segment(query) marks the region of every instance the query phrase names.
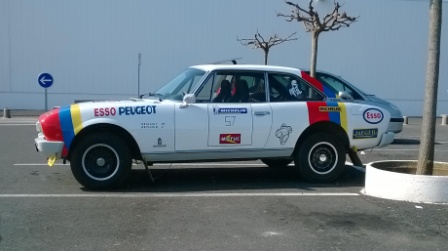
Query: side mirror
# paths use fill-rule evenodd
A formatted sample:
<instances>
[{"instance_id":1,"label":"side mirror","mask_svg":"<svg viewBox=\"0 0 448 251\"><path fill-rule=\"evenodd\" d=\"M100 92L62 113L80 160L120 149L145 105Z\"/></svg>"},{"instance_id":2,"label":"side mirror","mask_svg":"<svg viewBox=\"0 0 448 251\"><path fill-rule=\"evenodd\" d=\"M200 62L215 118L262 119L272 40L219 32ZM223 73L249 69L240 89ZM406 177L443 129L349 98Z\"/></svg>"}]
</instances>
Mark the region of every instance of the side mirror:
<instances>
[{"instance_id":1,"label":"side mirror","mask_svg":"<svg viewBox=\"0 0 448 251\"><path fill-rule=\"evenodd\" d=\"M352 101L354 100L353 96L349 93L345 91L339 91L338 95L339 97L340 98L345 100Z\"/></svg>"},{"instance_id":2,"label":"side mirror","mask_svg":"<svg viewBox=\"0 0 448 251\"><path fill-rule=\"evenodd\" d=\"M196 101L195 95L193 94L185 94L183 98L183 103L180 107L180 108L184 108L188 107L190 103L195 103Z\"/></svg>"}]
</instances>

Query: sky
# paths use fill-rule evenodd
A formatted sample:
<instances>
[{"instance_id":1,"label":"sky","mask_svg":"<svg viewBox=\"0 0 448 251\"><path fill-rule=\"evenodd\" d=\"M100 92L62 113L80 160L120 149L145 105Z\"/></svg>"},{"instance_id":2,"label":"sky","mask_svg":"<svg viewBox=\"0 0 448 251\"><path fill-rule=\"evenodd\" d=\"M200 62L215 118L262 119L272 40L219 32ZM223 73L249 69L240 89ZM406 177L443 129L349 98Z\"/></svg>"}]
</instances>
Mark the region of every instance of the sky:
<instances>
[{"instance_id":1,"label":"sky","mask_svg":"<svg viewBox=\"0 0 448 251\"><path fill-rule=\"evenodd\" d=\"M136 96L138 91L137 83L140 78L140 92L154 92L178 73L190 65L215 62L233 58L241 58L238 63L251 64L263 64L264 52L240 44L236 38L251 38L257 31L266 38L275 34L283 38L297 31L298 40L287 42L272 48L269 55L269 64L305 68L309 68L310 56L310 34L305 32L301 23L287 22L281 17L277 17L277 12L288 13L291 9L281 0L236 0L214 1L205 0L185 1L181 0L161 1L135 0L76 0L0 0L0 80L0 93L41 94L43 90L37 83L37 76L42 72L51 72L56 82L47 92L61 96L49 101L56 105L68 99L83 99L92 94L99 96ZM343 28L338 31L325 33L320 36L318 59L318 69L328 71L340 75L367 92L375 94L407 109L409 102L417 105L423 98L426 65L429 5L427 1L409 0L344 0L342 10L359 19L348 28ZM448 72L441 71L439 90L439 98L448 106ZM448 29L443 25L442 40L441 70L446 68L448 56L447 47ZM333 7L333 0L320 0L315 3L317 9L325 13ZM444 4L444 23L447 23L448 10ZM141 54L140 77L138 74L138 54ZM412 107L413 112L419 113L420 107ZM308 1L298 0L297 3L306 5Z\"/></svg>"}]
</instances>

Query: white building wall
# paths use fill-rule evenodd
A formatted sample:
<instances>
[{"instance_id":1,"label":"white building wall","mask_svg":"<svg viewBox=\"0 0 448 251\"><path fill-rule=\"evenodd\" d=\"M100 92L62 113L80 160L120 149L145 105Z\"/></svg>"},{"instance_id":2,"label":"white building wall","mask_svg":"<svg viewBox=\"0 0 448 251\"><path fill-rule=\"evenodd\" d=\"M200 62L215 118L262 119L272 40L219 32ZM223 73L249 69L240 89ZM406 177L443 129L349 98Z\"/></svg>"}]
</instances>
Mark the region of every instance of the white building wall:
<instances>
[{"instance_id":1,"label":"white building wall","mask_svg":"<svg viewBox=\"0 0 448 251\"><path fill-rule=\"evenodd\" d=\"M9 32L8 1L0 1L0 91L10 91L11 87L10 74L10 56L9 52L10 52L9 40L10 36L9 37ZM0 98L0 103L4 103L1 101L5 98Z\"/></svg>"},{"instance_id":2,"label":"white building wall","mask_svg":"<svg viewBox=\"0 0 448 251\"><path fill-rule=\"evenodd\" d=\"M135 0L131 1L115 0L0 0L0 106L18 109L45 109L44 89L38 85L37 77L42 72L49 72L54 78L54 85L48 89L48 107L67 104L80 99L118 99L138 96L137 54L142 53L140 93L153 92L180 71L190 65L212 62L235 57L242 57L241 63L263 63L263 52L240 45L235 39L252 37L257 30L266 37L276 34L284 38L297 30L300 39L273 47L269 56L269 64L309 68L310 38L300 23L288 23L283 18L275 16L277 12L287 13L291 9L281 0L244 0L209 1L205 0L187 1L180 0L164 1ZM373 93L396 104L407 115L422 115L426 65L429 5L427 1L409 0L345 0L342 9L350 15L359 16L359 20L350 27L321 35L318 58L318 68L340 75L369 93ZM448 6L444 0L441 60L437 114L448 113L448 44ZM315 3L317 8L332 8L333 1L321 0ZM309 0L297 0L296 2L306 6Z\"/></svg>"}]
</instances>

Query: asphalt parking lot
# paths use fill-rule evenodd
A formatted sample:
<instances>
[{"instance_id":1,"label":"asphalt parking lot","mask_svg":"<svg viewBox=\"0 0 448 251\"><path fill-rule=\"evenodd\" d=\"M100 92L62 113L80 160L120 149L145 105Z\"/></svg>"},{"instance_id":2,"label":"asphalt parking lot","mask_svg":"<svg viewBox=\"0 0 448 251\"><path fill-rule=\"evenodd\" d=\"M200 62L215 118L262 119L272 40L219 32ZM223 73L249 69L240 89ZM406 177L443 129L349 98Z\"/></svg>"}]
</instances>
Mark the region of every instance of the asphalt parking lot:
<instances>
[{"instance_id":1,"label":"asphalt parking lot","mask_svg":"<svg viewBox=\"0 0 448 251\"><path fill-rule=\"evenodd\" d=\"M146 175L142 166L136 164L128 186L120 190L101 192L94 192L83 189L72 176L69 166L59 162L52 168L46 166L45 159L36 152L33 145L36 134L34 126L35 116L15 116L10 119L0 119L0 250L448 250L448 205L436 205L391 201L365 196L360 192L364 184L364 172L348 166L340 180L327 184L308 183L297 176L292 168L280 170L268 168L260 162L235 162L163 165L156 165L152 171L156 180L153 184ZM390 146L360 153L361 160L365 163L378 160L393 159L417 159L421 118L410 118L409 123ZM441 126L438 119L436 133L435 160L448 162L448 126Z\"/></svg>"}]
</instances>

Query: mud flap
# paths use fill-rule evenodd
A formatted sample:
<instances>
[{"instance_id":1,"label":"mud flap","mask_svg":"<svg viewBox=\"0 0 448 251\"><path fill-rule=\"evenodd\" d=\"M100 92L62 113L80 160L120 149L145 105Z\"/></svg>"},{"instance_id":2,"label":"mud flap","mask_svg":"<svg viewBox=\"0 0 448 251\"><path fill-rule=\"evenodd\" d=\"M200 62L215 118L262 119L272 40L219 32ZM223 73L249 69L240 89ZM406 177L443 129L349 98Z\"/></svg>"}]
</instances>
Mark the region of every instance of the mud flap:
<instances>
[{"instance_id":1,"label":"mud flap","mask_svg":"<svg viewBox=\"0 0 448 251\"><path fill-rule=\"evenodd\" d=\"M349 149L348 152L348 154L350 158L351 159L354 166L363 167L364 169L364 166L358 155L356 150L354 149Z\"/></svg>"},{"instance_id":2,"label":"mud flap","mask_svg":"<svg viewBox=\"0 0 448 251\"><path fill-rule=\"evenodd\" d=\"M48 166L52 167L55 163L56 159L56 154L55 154L51 156L49 158L48 156L47 162Z\"/></svg>"}]
</instances>

